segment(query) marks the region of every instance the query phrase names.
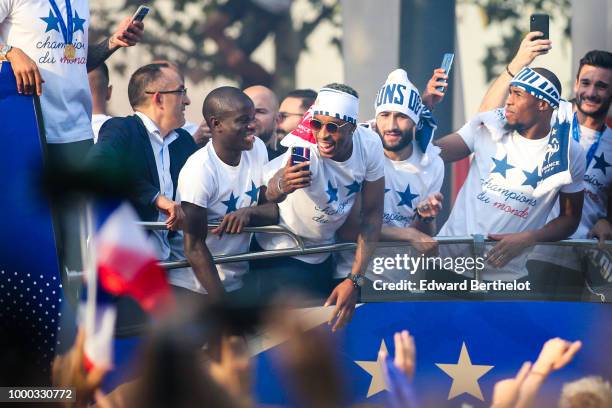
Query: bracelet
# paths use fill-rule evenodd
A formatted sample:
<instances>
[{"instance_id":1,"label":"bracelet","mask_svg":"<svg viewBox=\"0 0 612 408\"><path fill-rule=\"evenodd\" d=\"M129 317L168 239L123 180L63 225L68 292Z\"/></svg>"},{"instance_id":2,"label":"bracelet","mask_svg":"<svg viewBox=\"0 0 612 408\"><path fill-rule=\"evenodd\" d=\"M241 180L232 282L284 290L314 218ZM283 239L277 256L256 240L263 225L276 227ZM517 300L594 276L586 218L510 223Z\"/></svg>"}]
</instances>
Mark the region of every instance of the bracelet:
<instances>
[{"instance_id":1,"label":"bracelet","mask_svg":"<svg viewBox=\"0 0 612 408\"><path fill-rule=\"evenodd\" d=\"M282 195L287 195L283 190L281 186L281 182L282 178L280 177L279 176L277 183L277 188L278 192Z\"/></svg>"},{"instance_id":2,"label":"bracelet","mask_svg":"<svg viewBox=\"0 0 612 408\"><path fill-rule=\"evenodd\" d=\"M416 218L427 224L433 222L435 219L435 217L425 217L420 214L417 207L417 210L415 211L416 215Z\"/></svg>"},{"instance_id":3,"label":"bracelet","mask_svg":"<svg viewBox=\"0 0 612 408\"><path fill-rule=\"evenodd\" d=\"M509 65L506 65L505 69L507 74L511 76L510 77L514 78L515 76L509 69Z\"/></svg>"}]
</instances>

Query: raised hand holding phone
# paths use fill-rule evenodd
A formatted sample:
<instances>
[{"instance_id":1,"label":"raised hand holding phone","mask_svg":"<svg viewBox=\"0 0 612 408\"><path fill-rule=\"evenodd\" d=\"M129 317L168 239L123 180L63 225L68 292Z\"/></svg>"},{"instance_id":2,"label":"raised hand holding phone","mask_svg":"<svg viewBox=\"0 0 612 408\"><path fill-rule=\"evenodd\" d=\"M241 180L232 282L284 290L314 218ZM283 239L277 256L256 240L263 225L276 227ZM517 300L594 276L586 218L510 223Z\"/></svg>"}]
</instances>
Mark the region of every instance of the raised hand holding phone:
<instances>
[{"instance_id":1,"label":"raised hand holding phone","mask_svg":"<svg viewBox=\"0 0 612 408\"><path fill-rule=\"evenodd\" d=\"M116 30L109 39L109 49L113 51L121 47L129 47L136 44L142 40L144 33L144 25L143 20L150 10L148 6L141 5L136 12L132 16L128 16L123 19Z\"/></svg>"},{"instance_id":2,"label":"raised hand holding phone","mask_svg":"<svg viewBox=\"0 0 612 408\"><path fill-rule=\"evenodd\" d=\"M441 66L448 78L453 62L454 58L454 54L452 53L446 53L443 58ZM443 86L441 86L437 88L438 91L443 92L445 90Z\"/></svg>"}]
</instances>

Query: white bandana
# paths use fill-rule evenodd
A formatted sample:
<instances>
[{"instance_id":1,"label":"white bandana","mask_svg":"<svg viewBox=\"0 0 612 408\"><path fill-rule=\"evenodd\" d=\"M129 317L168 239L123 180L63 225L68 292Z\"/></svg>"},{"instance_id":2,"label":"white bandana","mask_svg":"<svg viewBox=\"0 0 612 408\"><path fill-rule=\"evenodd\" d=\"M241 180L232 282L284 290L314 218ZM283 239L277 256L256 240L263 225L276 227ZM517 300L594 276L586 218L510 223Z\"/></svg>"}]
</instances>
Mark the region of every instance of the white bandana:
<instances>
[{"instance_id":1,"label":"white bandana","mask_svg":"<svg viewBox=\"0 0 612 408\"><path fill-rule=\"evenodd\" d=\"M358 107L359 101L357 97L338 90L327 88L323 88L319 91L317 99L313 108L313 115L322 115L334 117L356 125L358 116Z\"/></svg>"},{"instance_id":2,"label":"white bandana","mask_svg":"<svg viewBox=\"0 0 612 408\"><path fill-rule=\"evenodd\" d=\"M555 109L558 108L560 99L560 92L554 84L542 75L532 69L526 67L517 73L510 83L511 86L519 87L537 98L548 102L551 107Z\"/></svg>"},{"instance_id":3,"label":"white bandana","mask_svg":"<svg viewBox=\"0 0 612 408\"><path fill-rule=\"evenodd\" d=\"M389 74L385 83L380 89L376 97L375 106L376 115L382 112L399 112L404 114L411 118L416 125L419 124L421 113L423 106L418 90L410 81L405 70L401 69L396 69Z\"/></svg>"}]
</instances>

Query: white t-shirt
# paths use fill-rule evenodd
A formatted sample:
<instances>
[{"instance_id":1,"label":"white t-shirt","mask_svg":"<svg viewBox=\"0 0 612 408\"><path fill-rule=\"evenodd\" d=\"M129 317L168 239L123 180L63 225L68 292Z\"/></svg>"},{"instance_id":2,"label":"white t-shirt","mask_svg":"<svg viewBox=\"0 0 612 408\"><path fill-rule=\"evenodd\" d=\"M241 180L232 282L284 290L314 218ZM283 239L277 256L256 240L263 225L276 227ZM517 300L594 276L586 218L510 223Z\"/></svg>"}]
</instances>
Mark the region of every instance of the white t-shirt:
<instances>
[{"instance_id":1,"label":"white t-shirt","mask_svg":"<svg viewBox=\"0 0 612 408\"><path fill-rule=\"evenodd\" d=\"M599 219L607 217L608 193L609 189L612 183L612 129L606 126L601 137L600 142L594 154L593 158L589 164L584 176L584 184L585 192L581 223L571 238L586 238L589 231ZM601 133L580 125L580 145L582 146L585 158L590 148L594 144ZM557 216L559 212L559 207L557 203L553 212Z\"/></svg>"},{"instance_id":2,"label":"white t-shirt","mask_svg":"<svg viewBox=\"0 0 612 408\"><path fill-rule=\"evenodd\" d=\"M550 191L536 198L533 193L538 177L538 170L547 151L549 136L536 140L527 139L516 132L507 133L497 142L493 140L487 128L481 125L480 114L457 131L467 146L474 154L466 180L460 191L448 220L439 232L438 236L463 236L475 234L504 233L513 233L538 229L545 225L549 214L558 198L559 192L572 193L582 191L585 160L581 147L570 138L569 157L572 183ZM480 277L485 280L513 280L526 275L525 256L518 256L501 269L496 269L487 265ZM440 246L441 257L446 250L452 251L450 247ZM472 256L468 252L460 256Z\"/></svg>"},{"instance_id":3,"label":"white t-shirt","mask_svg":"<svg viewBox=\"0 0 612 408\"><path fill-rule=\"evenodd\" d=\"M381 141L377 134L368 129L358 126L353 135L353 150L350 158L343 162L339 162L325 158L321 158L316 145L310 145L311 149L310 169L312 173L312 182L309 187L297 190L287 196L285 200L279 204L280 224L303 238L304 244L308 246L335 243L335 233L345 221L361 188L364 181L372 182L384 177L384 155ZM266 250L291 248L296 246L291 238L281 234L257 234L257 242ZM290 150L273 160L265 168L264 182L266 185L274 175L290 158ZM299 256L295 256L296 259L313 264L323 263L330 254L323 253Z\"/></svg>"},{"instance_id":4,"label":"white t-shirt","mask_svg":"<svg viewBox=\"0 0 612 408\"><path fill-rule=\"evenodd\" d=\"M91 124L92 103L86 68L88 41L88 30L90 21L88 0L71 0L74 30L72 42L76 48L76 59L67 61L64 55L64 39L59 21L48 0L0 0L0 42L19 48L37 64L43 80L41 102L47 143L68 143L91 139L93 135ZM66 2L62 0L56 0L63 22L67 22Z\"/></svg>"},{"instance_id":5,"label":"white t-shirt","mask_svg":"<svg viewBox=\"0 0 612 408\"><path fill-rule=\"evenodd\" d=\"M102 126L107 120L112 118L113 117L103 114L93 114L92 117L92 126L94 141L94 143L97 143L97 141L100 129Z\"/></svg>"},{"instance_id":6,"label":"white t-shirt","mask_svg":"<svg viewBox=\"0 0 612 408\"><path fill-rule=\"evenodd\" d=\"M444 177L444 163L438 154L430 154L431 159L426 166L420 165L423 154L418 147L414 146L413 152L408 159L401 161L395 161L385 157L384 163L385 185L383 227L396 227L405 228L410 226L414 220L417 204L425 199L430 195L440 192ZM338 253L336 265L335 278L345 277L350 273L354 259L355 251L344 251ZM407 278L405 271L386 271L381 275L376 275L368 268L366 275L369 279L381 279L389 281L397 281ZM438 149L435 147L430 145L430 149ZM407 251L410 252L410 248L406 247Z\"/></svg>"},{"instance_id":7,"label":"white t-shirt","mask_svg":"<svg viewBox=\"0 0 612 408\"><path fill-rule=\"evenodd\" d=\"M576 231L571 237L575 239L585 239L588 233L598 220L607 216L608 192L612 182L612 129L606 126L601 137L600 142L584 175L584 183L585 193L581 221ZM576 270L581 270L580 259L578 253L567 248L568 247L546 246L539 246L529 255L529 259L552 263ZM580 125L580 142L585 159L588 151L602 133ZM559 205L557 201L547 221L556 218L559 214ZM569 134L573 134L573 126Z\"/></svg>"},{"instance_id":8,"label":"white t-shirt","mask_svg":"<svg viewBox=\"0 0 612 408\"><path fill-rule=\"evenodd\" d=\"M257 205L260 188L264 184L262 180L263 169L268 160L266 148L262 141L256 138L253 149L249 151L243 151L238 165L234 167L226 164L218 157L211 143L198 150L189 158L180 172L177 191L177 202L185 201L207 209L207 223L219 223L225 215L238 209ZM206 244L212 255L230 255L248 252L251 234L247 233L237 234L223 234L222 238L209 233L206 239ZM242 285L241 277L248 272L248 262L217 264L217 269L226 291L238 290ZM169 271L169 283L199 292L207 293L191 271Z\"/></svg>"}]
</instances>

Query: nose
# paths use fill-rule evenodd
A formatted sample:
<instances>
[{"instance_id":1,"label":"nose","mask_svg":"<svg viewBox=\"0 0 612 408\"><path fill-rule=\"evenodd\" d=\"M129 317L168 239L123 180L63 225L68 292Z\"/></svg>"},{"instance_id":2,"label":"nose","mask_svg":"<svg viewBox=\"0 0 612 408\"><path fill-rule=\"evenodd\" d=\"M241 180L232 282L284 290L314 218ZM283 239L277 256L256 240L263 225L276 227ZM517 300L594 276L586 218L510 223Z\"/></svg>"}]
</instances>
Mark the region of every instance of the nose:
<instances>
[{"instance_id":1,"label":"nose","mask_svg":"<svg viewBox=\"0 0 612 408\"><path fill-rule=\"evenodd\" d=\"M585 96L589 98L593 98L596 94L596 90L594 85L592 84L585 88L584 92Z\"/></svg>"},{"instance_id":2,"label":"nose","mask_svg":"<svg viewBox=\"0 0 612 408\"><path fill-rule=\"evenodd\" d=\"M186 94L185 93L183 100L184 105L190 105L191 101L188 95Z\"/></svg>"}]
</instances>

